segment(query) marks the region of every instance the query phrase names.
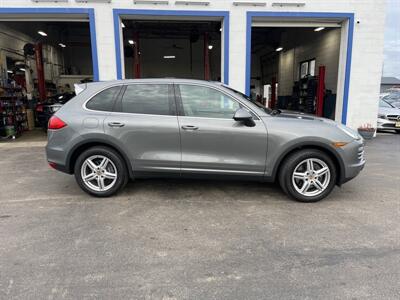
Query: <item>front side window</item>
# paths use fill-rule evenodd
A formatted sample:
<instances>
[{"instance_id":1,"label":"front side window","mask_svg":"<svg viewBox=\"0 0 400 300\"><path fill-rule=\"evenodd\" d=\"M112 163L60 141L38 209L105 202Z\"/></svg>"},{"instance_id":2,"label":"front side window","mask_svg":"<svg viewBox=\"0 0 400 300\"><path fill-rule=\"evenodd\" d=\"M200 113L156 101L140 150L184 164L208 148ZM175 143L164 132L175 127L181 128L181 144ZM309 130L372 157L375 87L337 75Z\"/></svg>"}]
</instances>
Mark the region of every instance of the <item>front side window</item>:
<instances>
[{"instance_id":1,"label":"front side window","mask_svg":"<svg viewBox=\"0 0 400 300\"><path fill-rule=\"evenodd\" d=\"M92 110L105 111L111 111L113 110L114 102L120 90L121 86L115 86L102 91L93 97L86 105L87 108Z\"/></svg>"},{"instance_id":2,"label":"front side window","mask_svg":"<svg viewBox=\"0 0 400 300\"><path fill-rule=\"evenodd\" d=\"M168 93L168 84L131 84L133 85L128 85L122 99L122 112L131 113L145 114L162 115L170 115L171 113L170 103Z\"/></svg>"},{"instance_id":3,"label":"front side window","mask_svg":"<svg viewBox=\"0 0 400 300\"><path fill-rule=\"evenodd\" d=\"M219 91L211 88L200 86L180 84L179 86L182 103L185 116L216 118L232 119L234 114L240 107L239 103L230 97Z\"/></svg>"}]
</instances>

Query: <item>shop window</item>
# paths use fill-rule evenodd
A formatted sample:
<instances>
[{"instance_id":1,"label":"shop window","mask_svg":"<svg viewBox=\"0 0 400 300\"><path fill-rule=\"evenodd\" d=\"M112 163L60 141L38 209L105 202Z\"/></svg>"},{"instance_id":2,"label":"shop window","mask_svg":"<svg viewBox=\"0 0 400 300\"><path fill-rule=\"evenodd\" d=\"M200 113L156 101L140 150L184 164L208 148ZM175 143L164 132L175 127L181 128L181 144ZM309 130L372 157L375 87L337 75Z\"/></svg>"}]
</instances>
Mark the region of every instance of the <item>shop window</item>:
<instances>
[{"instance_id":1,"label":"shop window","mask_svg":"<svg viewBox=\"0 0 400 300\"><path fill-rule=\"evenodd\" d=\"M300 63L300 69L299 67L300 73L300 79L304 78L307 76L315 76L315 58L314 58Z\"/></svg>"}]
</instances>

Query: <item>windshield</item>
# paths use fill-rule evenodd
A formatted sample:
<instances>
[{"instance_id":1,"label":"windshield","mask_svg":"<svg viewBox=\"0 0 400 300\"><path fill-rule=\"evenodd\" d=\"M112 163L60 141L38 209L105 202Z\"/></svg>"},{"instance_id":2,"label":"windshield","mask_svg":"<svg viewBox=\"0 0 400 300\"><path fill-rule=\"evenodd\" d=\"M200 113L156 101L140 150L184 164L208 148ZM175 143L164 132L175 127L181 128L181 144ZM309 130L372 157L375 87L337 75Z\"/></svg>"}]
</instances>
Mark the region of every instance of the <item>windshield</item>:
<instances>
[{"instance_id":1,"label":"windshield","mask_svg":"<svg viewBox=\"0 0 400 300\"><path fill-rule=\"evenodd\" d=\"M387 102L392 103L392 102L396 102L400 101L400 93L395 92L397 93L392 93L383 97L382 99Z\"/></svg>"},{"instance_id":2,"label":"windshield","mask_svg":"<svg viewBox=\"0 0 400 300\"><path fill-rule=\"evenodd\" d=\"M384 100L380 100L379 105L380 107L387 108L392 108L394 107L385 101Z\"/></svg>"},{"instance_id":3,"label":"windshield","mask_svg":"<svg viewBox=\"0 0 400 300\"><path fill-rule=\"evenodd\" d=\"M269 114L271 114L272 110L266 107L260 103L256 101L254 101L248 96L243 93L232 88L226 85L223 85L224 87L238 95L242 98L243 98L247 101L251 102L251 103L256 105L258 107L264 111Z\"/></svg>"}]
</instances>

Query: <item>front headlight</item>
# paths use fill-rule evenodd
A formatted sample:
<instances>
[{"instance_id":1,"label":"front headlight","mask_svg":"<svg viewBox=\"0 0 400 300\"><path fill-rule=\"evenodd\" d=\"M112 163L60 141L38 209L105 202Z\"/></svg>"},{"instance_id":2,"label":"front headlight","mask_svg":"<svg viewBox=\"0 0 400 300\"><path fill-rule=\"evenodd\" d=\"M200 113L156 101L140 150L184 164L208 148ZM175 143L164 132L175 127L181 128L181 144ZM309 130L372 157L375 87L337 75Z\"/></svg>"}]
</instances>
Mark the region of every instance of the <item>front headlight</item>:
<instances>
[{"instance_id":1,"label":"front headlight","mask_svg":"<svg viewBox=\"0 0 400 300\"><path fill-rule=\"evenodd\" d=\"M338 124L338 128L340 129L348 135L354 139L358 139L357 140L361 138L361 137L358 132L342 124Z\"/></svg>"},{"instance_id":2,"label":"front headlight","mask_svg":"<svg viewBox=\"0 0 400 300\"><path fill-rule=\"evenodd\" d=\"M384 119L388 119L387 118L385 114L378 114L378 118Z\"/></svg>"}]
</instances>

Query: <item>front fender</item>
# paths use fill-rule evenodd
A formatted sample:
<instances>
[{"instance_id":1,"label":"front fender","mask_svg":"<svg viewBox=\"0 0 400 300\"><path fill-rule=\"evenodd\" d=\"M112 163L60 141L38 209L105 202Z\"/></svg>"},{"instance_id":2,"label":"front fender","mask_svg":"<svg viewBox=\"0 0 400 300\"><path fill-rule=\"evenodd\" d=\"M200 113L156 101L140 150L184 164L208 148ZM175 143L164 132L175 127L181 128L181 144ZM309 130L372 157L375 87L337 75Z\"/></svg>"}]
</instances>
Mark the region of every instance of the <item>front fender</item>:
<instances>
[{"instance_id":1,"label":"front fender","mask_svg":"<svg viewBox=\"0 0 400 300\"><path fill-rule=\"evenodd\" d=\"M345 168L344 161L340 153L341 149L334 148L331 144L331 141L323 138L312 137L302 137L290 141L280 146L277 145L271 146L276 149L268 149L267 162L267 166L265 176L268 181L273 181L275 180L280 166L284 159L291 153L295 151L300 149L311 148L319 149L326 152L331 155L339 169L338 170L338 176L339 174L338 182L342 182L344 178L344 170Z\"/></svg>"}]
</instances>

